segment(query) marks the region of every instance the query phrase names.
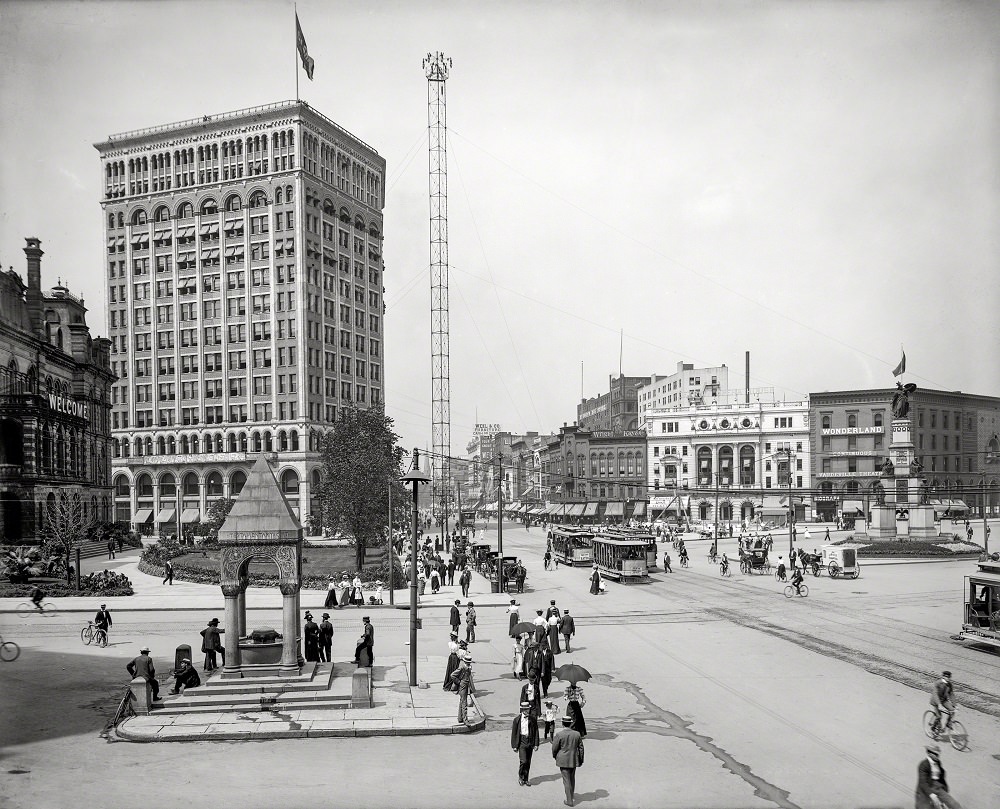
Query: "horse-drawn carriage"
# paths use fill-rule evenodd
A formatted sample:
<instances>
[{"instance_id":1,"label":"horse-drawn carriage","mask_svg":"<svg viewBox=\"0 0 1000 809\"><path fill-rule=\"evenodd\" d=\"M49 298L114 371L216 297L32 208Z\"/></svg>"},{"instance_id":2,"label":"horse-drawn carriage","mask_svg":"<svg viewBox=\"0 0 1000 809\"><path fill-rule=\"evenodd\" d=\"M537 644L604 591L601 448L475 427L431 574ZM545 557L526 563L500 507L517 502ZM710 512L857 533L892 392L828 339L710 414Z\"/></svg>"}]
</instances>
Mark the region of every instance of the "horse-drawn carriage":
<instances>
[{"instance_id":1,"label":"horse-drawn carriage","mask_svg":"<svg viewBox=\"0 0 1000 809\"><path fill-rule=\"evenodd\" d=\"M772 566L768 558L768 551L764 548L756 548L742 552L740 559L740 569L742 573L747 574L757 573L768 574L772 573Z\"/></svg>"}]
</instances>

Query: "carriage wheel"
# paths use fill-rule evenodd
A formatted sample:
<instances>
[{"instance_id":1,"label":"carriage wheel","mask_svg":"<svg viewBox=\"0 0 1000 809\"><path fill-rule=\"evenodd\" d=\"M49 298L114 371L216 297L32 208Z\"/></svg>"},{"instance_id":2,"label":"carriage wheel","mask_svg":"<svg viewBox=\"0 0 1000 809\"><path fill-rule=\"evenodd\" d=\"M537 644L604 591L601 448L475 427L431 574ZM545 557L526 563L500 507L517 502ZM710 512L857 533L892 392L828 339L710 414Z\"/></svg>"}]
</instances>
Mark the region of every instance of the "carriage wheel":
<instances>
[{"instance_id":1,"label":"carriage wheel","mask_svg":"<svg viewBox=\"0 0 1000 809\"><path fill-rule=\"evenodd\" d=\"M749 574L750 568L749 562L743 560L740 564L740 568L741 572L745 574Z\"/></svg>"},{"instance_id":2,"label":"carriage wheel","mask_svg":"<svg viewBox=\"0 0 1000 809\"><path fill-rule=\"evenodd\" d=\"M840 568L833 561L829 564L828 571L830 578L837 578L840 574Z\"/></svg>"},{"instance_id":3,"label":"carriage wheel","mask_svg":"<svg viewBox=\"0 0 1000 809\"><path fill-rule=\"evenodd\" d=\"M860 567L856 566L851 576L852 579L858 579L860 576Z\"/></svg>"}]
</instances>

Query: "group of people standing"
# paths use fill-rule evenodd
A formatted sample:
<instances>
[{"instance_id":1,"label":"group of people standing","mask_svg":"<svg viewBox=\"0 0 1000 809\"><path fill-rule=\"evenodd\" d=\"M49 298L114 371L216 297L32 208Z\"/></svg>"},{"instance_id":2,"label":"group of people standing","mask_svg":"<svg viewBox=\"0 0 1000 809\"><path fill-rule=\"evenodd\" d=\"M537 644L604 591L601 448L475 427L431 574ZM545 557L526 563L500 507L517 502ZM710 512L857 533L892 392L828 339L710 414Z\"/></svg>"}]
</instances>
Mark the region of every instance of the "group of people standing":
<instances>
[{"instance_id":1,"label":"group of people standing","mask_svg":"<svg viewBox=\"0 0 1000 809\"><path fill-rule=\"evenodd\" d=\"M341 575L341 579L337 582L334 576L330 576L324 605L324 609L340 608L351 606L362 607L365 603L365 599L362 581L358 573L351 579L345 570ZM383 584L379 579L374 584L375 593L372 597L374 604L381 604Z\"/></svg>"},{"instance_id":2,"label":"group of people standing","mask_svg":"<svg viewBox=\"0 0 1000 809\"><path fill-rule=\"evenodd\" d=\"M520 623L520 605L512 598L508 607L509 634L513 642L513 674L516 679L528 678L521 689L518 714L513 720L511 730L511 747L519 755L518 781L521 786L531 786L530 771L533 752L539 748L541 740L551 741L553 756L562 776L567 806L574 806L576 768L583 764L583 739L587 733L582 707L586 701L583 690L573 682L563 692L566 703L560 731L555 730L556 718L562 713L558 701L549 697L549 690L555 670L554 656L562 652L560 635L566 651L570 651L571 638L575 635L575 622L568 610L560 611L553 599L546 611L536 610L533 632L516 632ZM539 721L544 721L544 735L539 739Z\"/></svg>"},{"instance_id":3,"label":"group of people standing","mask_svg":"<svg viewBox=\"0 0 1000 809\"><path fill-rule=\"evenodd\" d=\"M322 613L322 621L318 624L314 621L312 613L308 611L304 615L305 620L303 635L305 661L310 662L332 662L332 645L334 630L329 613ZM360 667L371 667L373 662L374 629L368 616L363 616L362 632L356 643L353 663Z\"/></svg>"}]
</instances>

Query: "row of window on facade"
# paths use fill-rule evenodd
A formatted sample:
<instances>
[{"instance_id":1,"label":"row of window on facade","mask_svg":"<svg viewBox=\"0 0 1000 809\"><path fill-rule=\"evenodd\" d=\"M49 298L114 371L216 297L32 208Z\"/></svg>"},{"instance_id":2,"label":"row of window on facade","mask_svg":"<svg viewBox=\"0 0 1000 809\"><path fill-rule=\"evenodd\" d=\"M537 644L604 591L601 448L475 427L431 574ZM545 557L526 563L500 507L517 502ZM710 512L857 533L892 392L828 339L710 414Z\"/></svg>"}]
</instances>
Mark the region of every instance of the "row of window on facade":
<instances>
[{"instance_id":1,"label":"row of window on facade","mask_svg":"<svg viewBox=\"0 0 1000 809\"><path fill-rule=\"evenodd\" d=\"M191 471L182 476L179 492L176 476L170 472L164 472L156 477L148 473L137 474L133 482L124 474L115 476L113 487L115 500L130 499L133 492L138 500L154 498L154 489L158 487L160 500L179 495L186 497L199 497L203 488L207 498L217 499L226 496L234 498L240 494L247 480L247 471L238 469L231 472L228 479L228 494L222 473L216 470L207 471L201 476ZM299 473L293 469L286 469L278 475L280 489L287 495L298 495L300 488ZM321 477L319 469L315 469L311 474L312 496L317 495Z\"/></svg>"},{"instance_id":2,"label":"row of window on facade","mask_svg":"<svg viewBox=\"0 0 1000 809\"><path fill-rule=\"evenodd\" d=\"M270 430L232 433L225 436L221 433L198 435L163 436L128 439L112 439L116 450L115 457L130 457L130 447L135 450L131 454L137 457L148 455L163 455L235 452L277 452L300 451L299 430L292 429L287 431L279 429L274 436Z\"/></svg>"}]
</instances>

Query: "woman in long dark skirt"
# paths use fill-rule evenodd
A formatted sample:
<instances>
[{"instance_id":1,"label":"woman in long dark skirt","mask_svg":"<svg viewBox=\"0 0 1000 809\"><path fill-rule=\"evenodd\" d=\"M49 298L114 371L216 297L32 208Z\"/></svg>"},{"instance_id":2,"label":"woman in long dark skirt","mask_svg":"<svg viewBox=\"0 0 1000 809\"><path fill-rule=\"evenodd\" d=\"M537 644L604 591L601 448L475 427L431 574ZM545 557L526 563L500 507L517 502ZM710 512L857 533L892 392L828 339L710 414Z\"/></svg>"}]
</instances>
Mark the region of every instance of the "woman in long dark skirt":
<instances>
[{"instance_id":1,"label":"woman in long dark skirt","mask_svg":"<svg viewBox=\"0 0 1000 809\"><path fill-rule=\"evenodd\" d=\"M317 624L313 620L313 615L309 612L305 612L304 636L305 658L306 662L318 662L320 658L319 651L320 632Z\"/></svg>"},{"instance_id":2,"label":"woman in long dark skirt","mask_svg":"<svg viewBox=\"0 0 1000 809\"><path fill-rule=\"evenodd\" d=\"M458 643L458 632L450 632L449 653L446 666L446 670L443 681L443 689L447 691L452 690L452 685L450 682L451 675L458 666L458 652L459 648Z\"/></svg>"},{"instance_id":3,"label":"woman in long dark skirt","mask_svg":"<svg viewBox=\"0 0 1000 809\"><path fill-rule=\"evenodd\" d=\"M582 709L583 705L587 702L582 689L577 686L571 685L565 689L564 694L567 700L566 709L566 715L573 719L572 728L580 733L582 738L587 735L586 724Z\"/></svg>"}]
</instances>

